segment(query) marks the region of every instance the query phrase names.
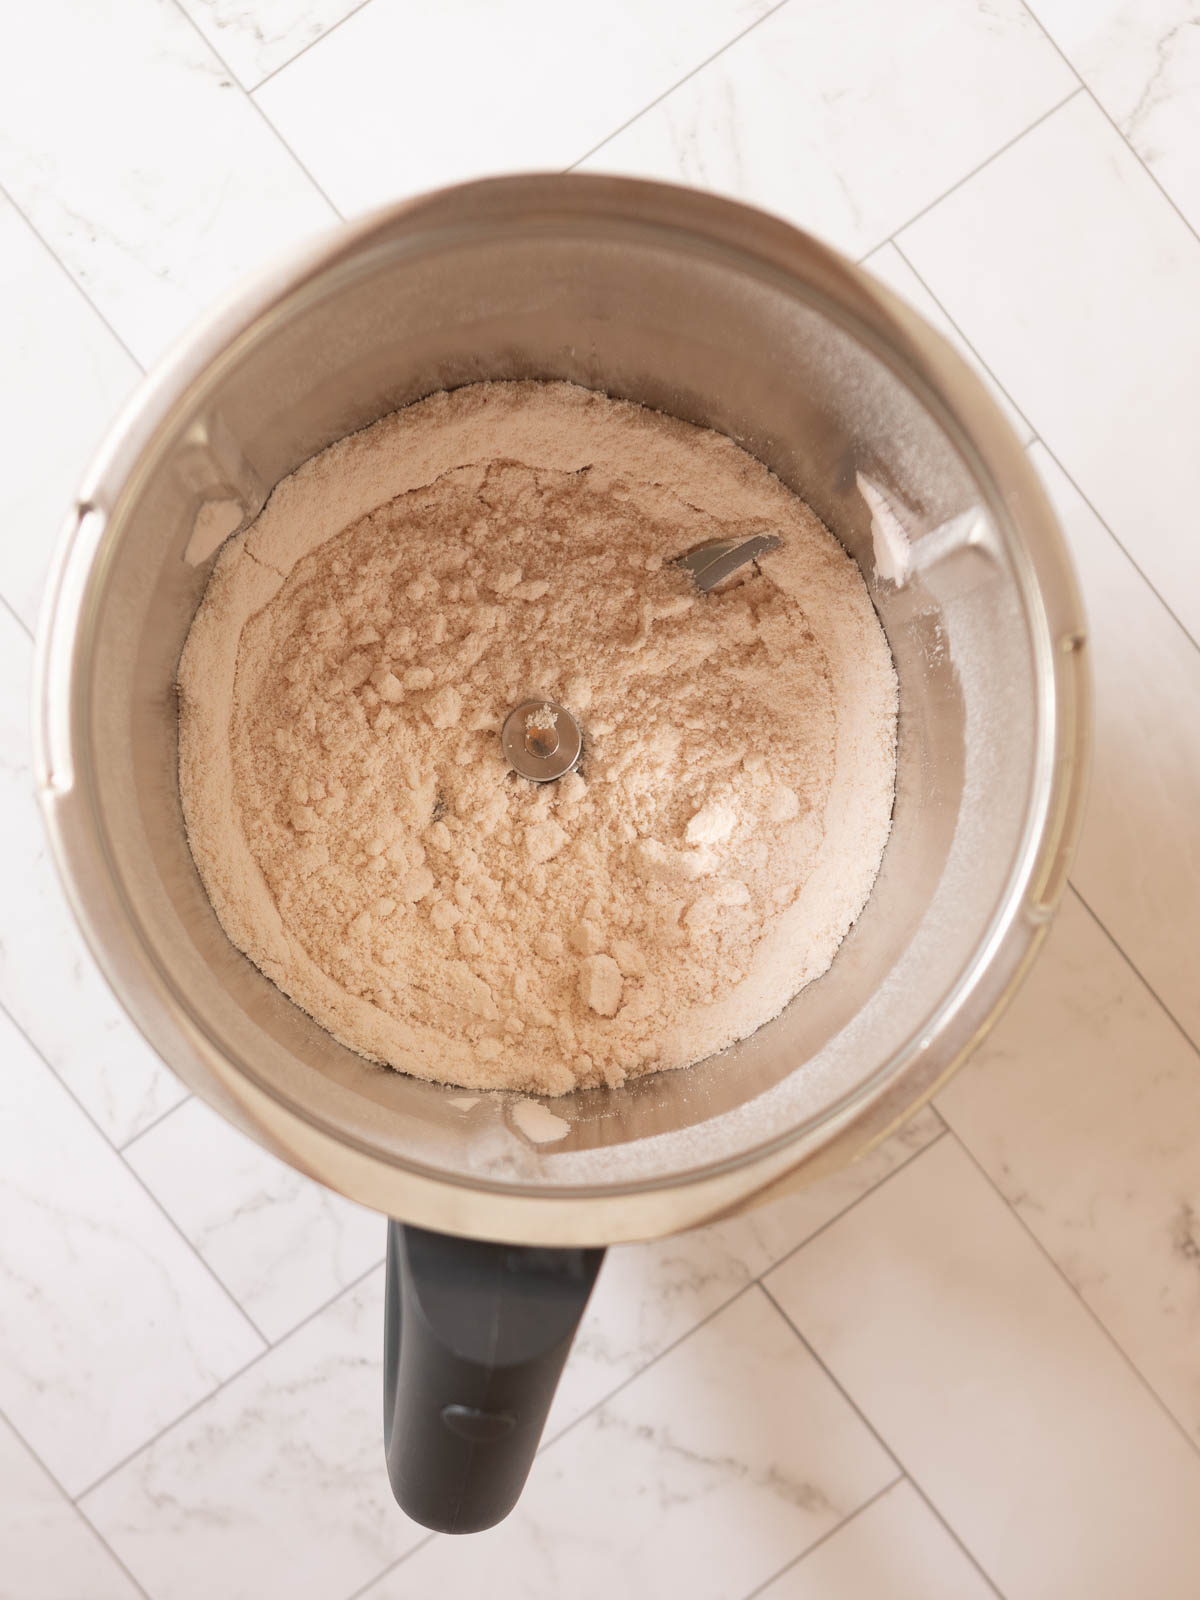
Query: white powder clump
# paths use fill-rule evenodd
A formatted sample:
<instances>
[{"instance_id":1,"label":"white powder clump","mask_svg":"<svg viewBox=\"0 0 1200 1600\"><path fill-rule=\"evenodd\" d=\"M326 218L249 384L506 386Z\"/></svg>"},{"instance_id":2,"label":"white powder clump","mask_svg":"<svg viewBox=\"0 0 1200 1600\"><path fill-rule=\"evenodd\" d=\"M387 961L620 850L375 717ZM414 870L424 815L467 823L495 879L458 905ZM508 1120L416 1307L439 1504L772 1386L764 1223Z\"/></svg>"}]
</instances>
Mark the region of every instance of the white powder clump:
<instances>
[{"instance_id":1,"label":"white powder clump","mask_svg":"<svg viewBox=\"0 0 1200 1600\"><path fill-rule=\"evenodd\" d=\"M896 682L886 642L858 570L807 506L726 437L567 384L487 383L432 397L328 448L279 484L258 521L223 548L184 650L180 675L180 788L193 856L226 933L274 982L346 1045L398 1069L455 1085L553 1094L694 1062L751 1033L826 968L870 891L889 829L895 762ZM569 707L585 733L579 770L554 784L534 785L509 771L498 734L510 707L540 694ZM784 546L705 596L670 558L704 541L746 537L769 527ZM549 735L549 709L528 724Z\"/></svg>"},{"instance_id":2,"label":"white powder clump","mask_svg":"<svg viewBox=\"0 0 1200 1600\"><path fill-rule=\"evenodd\" d=\"M585 956L579 967L579 993L585 1004L593 1011L604 1017L614 1017L619 1009L622 991L622 973L615 960L610 955L593 953ZM591 929L592 924L584 924L585 928ZM594 935L589 935L589 944Z\"/></svg>"},{"instance_id":3,"label":"white powder clump","mask_svg":"<svg viewBox=\"0 0 1200 1600\"><path fill-rule=\"evenodd\" d=\"M570 1122L556 1115L535 1101L526 1099L517 1102L512 1108L510 1114L512 1124L534 1144L558 1141L570 1132Z\"/></svg>"}]
</instances>

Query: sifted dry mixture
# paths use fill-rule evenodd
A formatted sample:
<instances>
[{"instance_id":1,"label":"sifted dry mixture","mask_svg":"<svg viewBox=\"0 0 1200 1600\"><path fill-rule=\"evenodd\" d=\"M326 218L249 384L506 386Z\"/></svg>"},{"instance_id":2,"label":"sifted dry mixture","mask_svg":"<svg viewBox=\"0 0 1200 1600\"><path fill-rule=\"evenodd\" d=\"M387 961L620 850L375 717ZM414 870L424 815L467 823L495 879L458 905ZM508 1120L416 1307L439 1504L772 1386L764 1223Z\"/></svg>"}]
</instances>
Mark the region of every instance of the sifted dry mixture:
<instances>
[{"instance_id":1,"label":"sifted dry mixture","mask_svg":"<svg viewBox=\"0 0 1200 1600\"><path fill-rule=\"evenodd\" d=\"M718 434L566 384L488 383L434 396L328 448L279 485L257 522L223 549L183 653L180 672L181 789L192 852L225 932L275 983L346 1045L389 1066L450 1084L557 1093L695 1061L754 1031L826 968L870 891L888 832L895 770L896 682L886 642L858 570L813 513L755 460ZM584 730L579 770L544 786L516 776L502 757L499 728L512 706L537 695L565 704ZM671 558L707 540L778 532L784 547L704 596Z\"/></svg>"}]
</instances>

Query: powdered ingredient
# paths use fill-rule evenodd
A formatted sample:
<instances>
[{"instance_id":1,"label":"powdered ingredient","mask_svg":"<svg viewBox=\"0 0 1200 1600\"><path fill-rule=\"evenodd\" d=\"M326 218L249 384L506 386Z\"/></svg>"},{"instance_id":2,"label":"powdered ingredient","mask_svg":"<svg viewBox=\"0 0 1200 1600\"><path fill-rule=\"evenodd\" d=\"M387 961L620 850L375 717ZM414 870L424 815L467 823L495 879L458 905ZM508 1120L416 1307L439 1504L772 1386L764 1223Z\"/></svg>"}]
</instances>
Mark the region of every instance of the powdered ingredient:
<instances>
[{"instance_id":1,"label":"powdered ingredient","mask_svg":"<svg viewBox=\"0 0 1200 1600\"><path fill-rule=\"evenodd\" d=\"M894 780L896 683L887 645L857 568L810 510L760 464L721 435L568 384L486 383L434 396L328 448L279 485L256 523L223 549L184 650L180 676L180 787L192 853L225 932L285 992L350 1048L409 1073L463 1086L557 1093L695 1061L754 1031L826 968L872 887L888 832ZM579 770L544 786L517 777L503 761L498 730L513 704L542 697L567 705L585 733ZM671 559L701 542L776 531L784 547L705 596Z\"/></svg>"}]
</instances>

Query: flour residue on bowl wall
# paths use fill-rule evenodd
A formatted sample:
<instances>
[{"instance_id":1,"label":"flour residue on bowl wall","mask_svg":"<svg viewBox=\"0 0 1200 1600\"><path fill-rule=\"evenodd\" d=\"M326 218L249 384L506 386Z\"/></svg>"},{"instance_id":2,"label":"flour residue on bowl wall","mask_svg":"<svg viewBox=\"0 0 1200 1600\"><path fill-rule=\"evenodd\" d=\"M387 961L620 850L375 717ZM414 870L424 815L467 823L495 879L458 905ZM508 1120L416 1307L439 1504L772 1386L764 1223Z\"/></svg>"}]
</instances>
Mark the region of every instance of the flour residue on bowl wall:
<instances>
[{"instance_id":1,"label":"flour residue on bowl wall","mask_svg":"<svg viewBox=\"0 0 1200 1600\"><path fill-rule=\"evenodd\" d=\"M570 1132L570 1122L554 1113L539 1102L531 1099L523 1099L516 1102L510 1107L509 1116L513 1126L530 1141L537 1144L553 1142L562 1139Z\"/></svg>"}]
</instances>

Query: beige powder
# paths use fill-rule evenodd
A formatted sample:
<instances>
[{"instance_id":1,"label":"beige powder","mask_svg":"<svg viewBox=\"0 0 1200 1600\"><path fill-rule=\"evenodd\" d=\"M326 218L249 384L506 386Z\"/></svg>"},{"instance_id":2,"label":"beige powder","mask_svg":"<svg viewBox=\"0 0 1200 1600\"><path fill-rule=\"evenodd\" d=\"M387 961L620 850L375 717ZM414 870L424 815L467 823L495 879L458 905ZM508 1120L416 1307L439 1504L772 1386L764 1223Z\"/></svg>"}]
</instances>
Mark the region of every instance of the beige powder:
<instances>
[{"instance_id":1,"label":"beige powder","mask_svg":"<svg viewBox=\"0 0 1200 1600\"><path fill-rule=\"evenodd\" d=\"M435 396L329 448L280 484L257 522L223 549L184 651L180 672L181 788L192 853L226 933L293 999L352 1049L415 1075L473 1088L506 1087L554 1094L697 1060L754 1031L827 966L871 889L888 831L893 787L896 684L887 645L856 567L805 505L727 438L566 384L483 384ZM512 705L540 695L567 705L585 732L580 770L555 783L534 786L506 768L498 731ZM699 543L771 530L784 547L706 596L670 559Z\"/></svg>"}]
</instances>

